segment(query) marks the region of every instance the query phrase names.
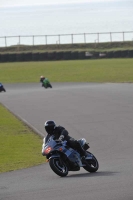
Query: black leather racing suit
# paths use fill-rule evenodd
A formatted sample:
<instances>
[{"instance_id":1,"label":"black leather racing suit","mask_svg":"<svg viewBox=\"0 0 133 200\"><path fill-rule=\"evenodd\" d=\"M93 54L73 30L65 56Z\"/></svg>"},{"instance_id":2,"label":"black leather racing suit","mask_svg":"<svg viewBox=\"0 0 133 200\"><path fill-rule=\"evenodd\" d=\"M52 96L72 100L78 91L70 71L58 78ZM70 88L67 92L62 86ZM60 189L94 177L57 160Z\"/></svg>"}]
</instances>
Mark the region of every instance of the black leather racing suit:
<instances>
[{"instance_id":1,"label":"black leather racing suit","mask_svg":"<svg viewBox=\"0 0 133 200\"><path fill-rule=\"evenodd\" d=\"M61 126L57 126L54 130L53 134L54 136L54 140L58 140L58 139L62 140L66 140L68 145L69 146L74 149L77 149L80 153L81 156L85 156L86 151L85 153L85 151L81 146L78 141L71 137L70 137L68 132L65 128ZM52 135L48 134L45 139L45 142L47 142L49 138L49 137Z\"/></svg>"}]
</instances>

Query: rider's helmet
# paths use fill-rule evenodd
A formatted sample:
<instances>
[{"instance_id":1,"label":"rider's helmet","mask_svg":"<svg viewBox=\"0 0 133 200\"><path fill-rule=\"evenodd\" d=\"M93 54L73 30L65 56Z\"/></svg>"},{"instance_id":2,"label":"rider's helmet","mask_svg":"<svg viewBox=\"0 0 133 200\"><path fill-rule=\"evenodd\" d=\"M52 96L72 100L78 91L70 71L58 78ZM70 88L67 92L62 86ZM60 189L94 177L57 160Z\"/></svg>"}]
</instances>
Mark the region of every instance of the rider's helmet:
<instances>
[{"instance_id":1,"label":"rider's helmet","mask_svg":"<svg viewBox=\"0 0 133 200\"><path fill-rule=\"evenodd\" d=\"M44 76L40 76L40 82L44 82L42 81L46 78Z\"/></svg>"},{"instance_id":2,"label":"rider's helmet","mask_svg":"<svg viewBox=\"0 0 133 200\"><path fill-rule=\"evenodd\" d=\"M54 130L56 127L56 123L54 121L50 120L48 121L46 121L44 125L46 132L51 135L53 134Z\"/></svg>"}]
</instances>

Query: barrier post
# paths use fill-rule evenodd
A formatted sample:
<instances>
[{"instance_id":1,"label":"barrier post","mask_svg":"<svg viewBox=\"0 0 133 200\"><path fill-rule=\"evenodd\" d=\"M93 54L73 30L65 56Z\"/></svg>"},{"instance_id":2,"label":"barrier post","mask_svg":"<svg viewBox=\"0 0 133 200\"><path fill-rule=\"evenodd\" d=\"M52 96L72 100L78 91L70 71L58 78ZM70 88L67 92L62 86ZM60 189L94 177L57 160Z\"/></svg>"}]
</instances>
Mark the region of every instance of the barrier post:
<instances>
[{"instance_id":1,"label":"barrier post","mask_svg":"<svg viewBox=\"0 0 133 200\"><path fill-rule=\"evenodd\" d=\"M86 43L86 34L84 32L84 43Z\"/></svg>"},{"instance_id":2,"label":"barrier post","mask_svg":"<svg viewBox=\"0 0 133 200\"><path fill-rule=\"evenodd\" d=\"M19 37L19 46L20 44L20 35Z\"/></svg>"},{"instance_id":3,"label":"barrier post","mask_svg":"<svg viewBox=\"0 0 133 200\"><path fill-rule=\"evenodd\" d=\"M45 36L46 46L47 44L47 35L45 35Z\"/></svg>"},{"instance_id":4,"label":"barrier post","mask_svg":"<svg viewBox=\"0 0 133 200\"><path fill-rule=\"evenodd\" d=\"M97 33L97 40L99 44L99 33Z\"/></svg>"},{"instance_id":5,"label":"barrier post","mask_svg":"<svg viewBox=\"0 0 133 200\"><path fill-rule=\"evenodd\" d=\"M73 34L71 34L72 43L73 45Z\"/></svg>"},{"instance_id":6,"label":"barrier post","mask_svg":"<svg viewBox=\"0 0 133 200\"><path fill-rule=\"evenodd\" d=\"M112 44L112 33L110 31L110 41Z\"/></svg>"},{"instance_id":7,"label":"barrier post","mask_svg":"<svg viewBox=\"0 0 133 200\"><path fill-rule=\"evenodd\" d=\"M60 35L58 35L58 40L60 45Z\"/></svg>"},{"instance_id":8,"label":"barrier post","mask_svg":"<svg viewBox=\"0 0 133 200\"><path fill-rule=\"evenodd\" d=\"M7 47L6 35L5 38L5 47Z\"/></svg>"},{"instance_id":9,"label":"barrier post","mask_svg":"<svg viewBox=\"0 0 133 200\"><path fill-rule=\"evenodd\" d=\"M123 43L124 41L124 31L123 33Z\"/></svg>"},{"instance_id":10,"label":"barrier post","mask_svg":"<svg viewBox=\"0 0 133 200\"><path fill-rule=\"evenodd\" d=\"M34 35L33 37L33 47L34 45Z\"/></svg>"}]
</instances>

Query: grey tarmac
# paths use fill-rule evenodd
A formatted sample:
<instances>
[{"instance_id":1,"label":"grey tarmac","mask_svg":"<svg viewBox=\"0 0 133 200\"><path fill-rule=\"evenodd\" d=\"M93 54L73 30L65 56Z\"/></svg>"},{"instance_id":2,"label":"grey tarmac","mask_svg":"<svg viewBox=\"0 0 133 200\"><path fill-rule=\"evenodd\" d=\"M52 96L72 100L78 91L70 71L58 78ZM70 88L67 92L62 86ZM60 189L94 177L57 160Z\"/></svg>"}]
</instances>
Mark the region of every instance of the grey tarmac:
<instances>
[{"instance_id":1,"label":"grey tarmac","mask_svg":"<svg viewBox=\"0 0 133 200\"><path fill-rule=\"evenodd\" d=\"M44 126L44 122L50 119L55 120L56 124L64 126L69 131L70 135L77 139L84 137L90 144L90 151L95 155L99 162L99 170L95 173L89 173L83 169L77 172L69 172L68 176L63 178L56 175L50 168L48 163L29 168L0 174L0 200L42 200L46 199L51 200L104 200L133 200L133 115L133 84L127 83L103 83L99 84L95 83L52 83L53 87L52 89L43 89L39 83L26 84L4 84L7 91L6 93L0 93L0 102L8 108L13 113L24 121L43 137L45 135ZM40 154L41 152L41 145L40 147Z\"/></svg>"}]
</instances>

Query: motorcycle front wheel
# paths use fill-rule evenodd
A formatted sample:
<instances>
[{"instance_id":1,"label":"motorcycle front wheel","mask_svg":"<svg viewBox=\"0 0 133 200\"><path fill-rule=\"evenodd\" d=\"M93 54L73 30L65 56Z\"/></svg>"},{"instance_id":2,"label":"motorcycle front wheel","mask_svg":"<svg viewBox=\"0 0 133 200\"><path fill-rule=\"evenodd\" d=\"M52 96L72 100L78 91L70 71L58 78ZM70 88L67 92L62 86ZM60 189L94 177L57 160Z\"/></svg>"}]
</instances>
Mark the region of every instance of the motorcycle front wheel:
<instances>
[{"instance_id":1,"label":"motorcycle front wheel","mask_svg":"<svg viewBox=\"0 0 133 200\"><path fill-rule=\"evenodd\" d=\"M60 158L52 158L49 160L49 164L52 170L58 175L62 177L67 176L68 172L68 168L66 164L62 161L61 162Z\"/></svg>"},{"instance_id":2,"label":"motorcycle front wheel","mask_svg":"<svg viewBox=\"0 0 133 200\"><path fill-rule=\"evenodd\" d=\"M88 152L86 153L91 154L92 158L92 159L87 160L86 158L87 166L82 167L87 171L91 173L96 172L99 168L99 164L97 159L96 158L92 153Z\"/></svg>"}]
</instances>

